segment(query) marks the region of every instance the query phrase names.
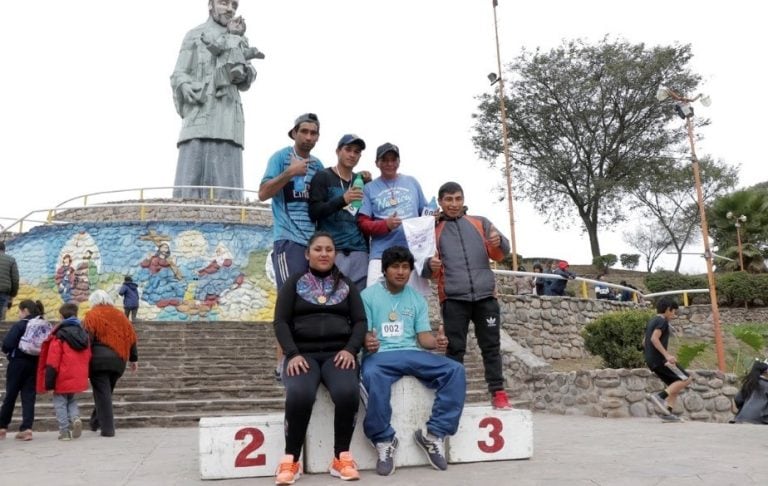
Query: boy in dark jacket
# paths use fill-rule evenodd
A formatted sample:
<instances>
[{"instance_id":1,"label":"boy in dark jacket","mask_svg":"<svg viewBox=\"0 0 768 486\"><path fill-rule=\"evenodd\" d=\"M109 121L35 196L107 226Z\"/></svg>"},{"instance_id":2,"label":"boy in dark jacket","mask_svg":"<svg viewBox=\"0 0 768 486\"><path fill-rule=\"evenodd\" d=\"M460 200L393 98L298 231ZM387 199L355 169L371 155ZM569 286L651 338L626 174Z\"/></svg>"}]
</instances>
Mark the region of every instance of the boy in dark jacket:
<instances>
[{"instance_id":1,"label":"boy in dark jacket","mask_svg":"<svg viewBox=\"0 0 768 486\"><path fill-rule=\"evenodd\" d=\"M59 440L69 440L80 437L82 430L82 422L79 416L79 408L74 394L85 391L88 387L88 373L91 354L89 335L82 327L77 317L78 307L73 303L63 304L59 311L63 321L53 329L49 337L43 344L38 365L37 386L38 392L43 393L53 389L53 403L59 428Z\"/></svg>"},{"instance_id":2,"label":"boy in dark jacket","mask_svg":"<svg viewBox=\"0 0 768 486\"><path fill-rule=\"evenodd\" d=\"M118 291L119 295L123 297L125 315L133 322L136 320L137 313L139 305L139 295L137 287L137 284L132 281L132 277L130 275L126 275L123 284Z\"/></svg>"},{"instance_id":3,"label":"boy in dark jacket","mask_svg":"<svg viewBox=\"0 0 768 486\"><path fill-rule=\"evenodd\" d=\"M437 254L426 261L422 276L436 279L446 335L449 341L446 356L462 363L465 355L469 322L473 322L476 336L483 360L485 376L493 407L499 409L511 408L505 388L500 349L501 323L500 307L496 298L495 278L488 260L501 261L510 251L509 241L484 217L467 215L462 187L456 182L448 182L439 187L438 202L441 208L436 228Z\"/></svg>"}]
</instances>

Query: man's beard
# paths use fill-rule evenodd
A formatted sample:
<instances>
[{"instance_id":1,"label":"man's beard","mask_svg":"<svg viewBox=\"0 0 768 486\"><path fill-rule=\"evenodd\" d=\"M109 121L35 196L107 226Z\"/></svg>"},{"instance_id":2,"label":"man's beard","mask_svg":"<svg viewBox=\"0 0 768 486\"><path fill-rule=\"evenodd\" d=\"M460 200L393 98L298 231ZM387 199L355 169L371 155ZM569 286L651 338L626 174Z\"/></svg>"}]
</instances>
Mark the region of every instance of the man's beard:
<instances>
[{"instance_id":1,"label":"man's beard","mask_svg":"<svg viewBox=\"0 0 768 486\"><path fill-rule=\"evenodd\" d=\"M234 14L230 15L224 15L217 13L215 8L211 10L211 15L214 20L214 21L223 26L227 26L229 22L234 16Z\"/></svg>"}]
</instances>

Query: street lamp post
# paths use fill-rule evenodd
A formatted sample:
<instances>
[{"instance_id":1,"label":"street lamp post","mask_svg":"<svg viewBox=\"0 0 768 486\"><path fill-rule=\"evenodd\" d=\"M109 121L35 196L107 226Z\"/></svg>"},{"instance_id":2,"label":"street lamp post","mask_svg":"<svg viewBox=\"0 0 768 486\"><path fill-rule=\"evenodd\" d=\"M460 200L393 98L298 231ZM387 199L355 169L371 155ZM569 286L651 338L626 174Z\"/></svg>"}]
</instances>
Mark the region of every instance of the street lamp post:
<instances>
[{"instance_id":1,"label":"street lamp post","mask_svg":"<svg viewBox=\"0 0 768 486\"><path fill-rule=\"evenodd\" d=\"M710 248L709 239L709 233L702 188L699 163L695 149L693 127L693 108L691 104L699 99L704 106L709 106L711 101L708 97L700 94L692 98L685 97L662 85L655 95L660 102L671 98L675 103L675 110L677 114L686 120L687 133L691 151L691 159L701 223L701 227L704 249L704 255L706 263L714 333L718 367L721 372L725 372L725 362L723 341L717 297L716 284L713 267L713 254Z\"/></svg>"},{"instance_id":2,"label":"street lamp post","mask_svg":"<svg viewBox=\"0 0 768 486\"><path fill-rule=\"evenodd\" d=\"M489 76L491 84L498 83L498 87L500 110L502 129L503 147L505 162L505 171L510 224L510 235L512 258L512 267L513 271L517 271L518 267L516 245L515 224L512 185L511 160L510 162L508 131L507 121L501 60L497 17L496 10L498 4L498 0L492 0L496 46L496 52L498 72L498 77Z\"/></svg>"},{"instance_id":3,"label":"street lamp post","mask_svg":"<svg viewBox=\"0 0 768 486\"><path fill-rule=\"evenodd\" d=\"M740 230L741 224L747 221L747 217L743 214L737 217L735 216L733 212L729 211L726 215L727 219L731 220L735 220L734 225L736 229L737 235L737 244L739 260L740 270L744 273L744 268L742 247L742 243L740 235Z\"/></svg>"}]
</instances>

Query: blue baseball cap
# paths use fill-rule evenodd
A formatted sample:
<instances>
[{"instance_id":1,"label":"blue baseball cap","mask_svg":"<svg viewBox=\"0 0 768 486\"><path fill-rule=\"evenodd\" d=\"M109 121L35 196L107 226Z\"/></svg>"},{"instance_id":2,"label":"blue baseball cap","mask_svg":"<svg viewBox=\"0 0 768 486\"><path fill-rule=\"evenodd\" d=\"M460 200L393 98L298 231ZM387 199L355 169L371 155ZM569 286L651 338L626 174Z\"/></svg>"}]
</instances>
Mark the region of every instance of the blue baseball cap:
<instances>
[{"instance_id":1,"label":"blue baseball cap","mask_svg":"<svg viewBox=\"0 0 768 486\"><path fill-rule=\"evenodd\" d=\"M348 145L356 145L360 146L363 151L367 147L363 139L358 136L354 134L346 134L342 136L337 145L337 150L343 146Z\"/></svg>"}]
</instances>

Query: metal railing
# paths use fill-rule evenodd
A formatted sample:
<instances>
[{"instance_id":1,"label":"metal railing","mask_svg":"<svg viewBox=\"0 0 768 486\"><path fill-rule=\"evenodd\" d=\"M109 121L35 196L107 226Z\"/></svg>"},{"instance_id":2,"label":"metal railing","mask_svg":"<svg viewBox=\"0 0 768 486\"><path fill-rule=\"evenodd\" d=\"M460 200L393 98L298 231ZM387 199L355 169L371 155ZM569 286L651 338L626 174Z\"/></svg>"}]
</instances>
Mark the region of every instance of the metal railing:
<instances>
[{"instance_id":1,"label":"metal railing","mask_svg":"<svg viewBox=\"0 0 768 486\"><path fill-rule=\"evenodd\" d=\"M576 276L572 279L580 283L580 298L589 298L589 285L598 285L632 292L633 298L633 302L637 303L639 301L667 295L683 295L683 306L690 306L688 294L695 294L708 293L709 289L695 289L675 290L655 293L643 294L640 290L618 284ZM500 275L513 276L527 276L555 280L571 280L554 274L501 270L495 269L493 272Z\"/></svg>"},{"instance_id":2,"label":"metal railing","mask_svg":"<svg viewBox=\"0 0 768 486\"><path fill-rule=\"evenodd\" d=\"M19 218L0 217L4 221L11 221L11 223L0 228L0 234L4 236L24 233L25 224L33 223L27 229L38 225L55 224L65 224L69 222L54 219L59 212L89 208L140 207L140 220L144 221L146 217L146 209L153 207L202 207L214 209L241 209L241 222L246 222L247 211L269 211L268 208L249 205L235 204L208 204L204 202L143 202L147 192L174 189L203 189L209 192L208 202L213 200L217 190L239 191L245 194L255 194L258 201L258 191L249 189L237 188L222 186L157 186L153 187L136 188L94 192L77 196L66 200L52 208L36 209L31 211ZM139 202L107 202L95 204L89 203L94 197L122 193L137 193ZM32 215L45 214L45 219L32 219ZM69 204L81 200L83 204Z\"/></svg>"}]
</instances>

